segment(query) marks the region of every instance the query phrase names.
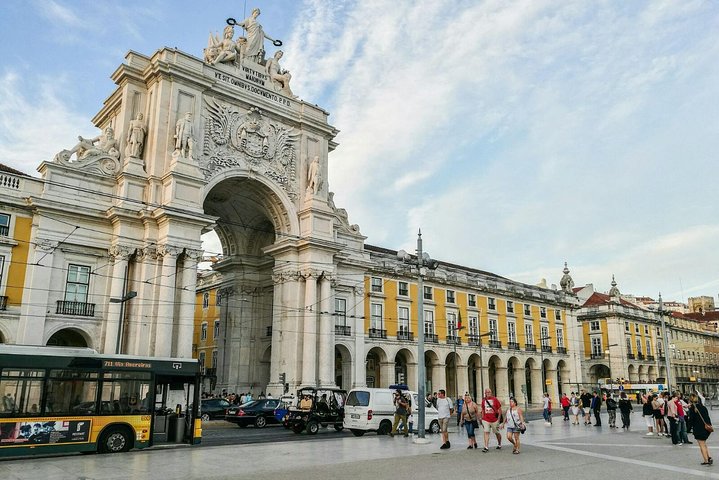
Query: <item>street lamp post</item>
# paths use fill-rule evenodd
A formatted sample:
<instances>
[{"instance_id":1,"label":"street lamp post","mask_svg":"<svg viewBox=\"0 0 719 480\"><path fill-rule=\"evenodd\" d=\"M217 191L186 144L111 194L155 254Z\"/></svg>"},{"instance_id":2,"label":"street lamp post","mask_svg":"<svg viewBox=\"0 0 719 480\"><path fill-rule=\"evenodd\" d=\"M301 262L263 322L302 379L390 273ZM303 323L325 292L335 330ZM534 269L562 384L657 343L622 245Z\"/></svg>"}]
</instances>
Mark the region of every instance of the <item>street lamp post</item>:
<instances>
[{"instance_id":1,"label":"street lamp post","mask_svg":"<svg viewBox=\"0 0 719 480\"><path fill-rule=\"evenodd\" d=\"M452 329L453 333L453 346L454 374L455 398L455 402L458 402L458 365L457 359L456 348L458 341L458 332L464 328L464 326L459 326L455 325Z\"/></svg>"},{"instance_id":2,"label":"street lamp post","mask_svg":"<svg viewBox=\"0 0 719 480\"><path fill-rule=\"evenodd\" d=\"M618 344L611 344L607 346L607 350L604 352L607 357L608 367L610 382L610 396L613 392L613 380L611 364L611 359L610 348L618 346Z\"/></svg>"},{"instance_id":3,"label":"street lamp post","mask_svg":"<svg viewBox=\"0 0 719 480\"><path fill-rule=\"evenodd\" d=\"M489 336L493 333L490 331L483 334L479 334L478 337L479 363L480 361L480 392L477 398L481 398L484 394L483 371L482 347L482 337Z\"/></svg>"},{"instance_id":4,"label":"street lamp post","mask_svg":"<svg viewBox=\"0 0 719 480\"><path fill-rule=\"evenodd\" d=\"M543 360L544 347L543 343L545 340L549 340L552 338L549 336L539 337L540 347L540 368L542 383L542 387L543 393L547 393L545 376Z\"/></svg>"},{"instance_id":5,"label":"street lamp post","mask_svg":"<svg viewBox=\"0 0 719 480\"><path fill-rule=\"evenodd\" d=\"M423 277L426 269L436 269L439 263L430 258L422 249L422 237L421 230L418 231L416 258L416 264L418 271L418 290L417 294L418 298L418 320L418 342L417 346L418 354L418 366L417 370L418 376L418 439L420 443L425 443L425 402L426 398L425 389L426 378L424 352L424 342L425 338L424 325L424 292ZM408 263L412 263L412 258L407 252L401 250L397 252L398 259Z\"/></svg>"},{"instance_id":6,"label":"street lamp post","mask_svg":"<svg viewBox=\"0 0 719 480\"><path fill-rule=\"evenodd\" d=\"M659 295L659 301L658 310L660 318L662 331L662 336L664 340L664 345L667 346L669 345L668 338L668 334L664 317L663 308L663 303L661 293ZM671 376L671 370L670 359L667 351L665 355L666 380L667 386L667 390L671 392L671 384L670 380Z\"/></svg>"},{"instance_id":7,"label":"street lamp post","mask_svg":"<svg viewBox=\"0 0 719 480\"><path fill-rule=\"evenodd\" d=\"M137 291L130 291L125 294L122 298L110 298L109 301L111 303L120 303L120 309L115 353L120 355L121 351L122 336L124 335L124 306L127 301L137 296Z\"/></svg>"}]
</instances>

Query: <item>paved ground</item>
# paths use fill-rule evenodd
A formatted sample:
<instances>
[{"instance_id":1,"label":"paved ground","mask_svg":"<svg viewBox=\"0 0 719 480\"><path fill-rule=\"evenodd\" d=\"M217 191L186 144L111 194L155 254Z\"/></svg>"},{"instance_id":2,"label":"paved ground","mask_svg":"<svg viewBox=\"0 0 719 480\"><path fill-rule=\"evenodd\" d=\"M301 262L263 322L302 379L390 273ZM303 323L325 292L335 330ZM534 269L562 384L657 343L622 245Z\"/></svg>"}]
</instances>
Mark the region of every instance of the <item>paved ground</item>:
<instances>
[{"instance_id":1,"label":"paved ground","mask_svg":"<svg viewBox=\"0 0 719 480\"><path fill-rule=\"evenodd\" d=\"M620 429L610 430L606 425L600 428L582 425L574 426L556 419L553 426L547 427L540 421L531 422L527 434L523 436L522 455L512 455L510 447L483 453L479 450L466 450L466 436L456 431L451 433L452 449L439 451L439 435L428 435L429 444L416 444L412 439L381 437L371 434L358 438L351 437L235 446L222 446L201 448L185 447L169 449L153 449L116 455L85 455L0 461L0 478L9 480L22 479L89 479L98 480L147 478L168 479L236 479L251 478L294 479L407 479L440 477L445 478L475 478L479 476L497 479L513 478L538 480L564 478L598 479L629 478L633 480L667 477L697 478L702 477L719 479L719 465L712 467L699 466L700 456L696 445L672 446L669 439L645 436L640 427L640 416L636 414L632 417L637 430L625 432Z\"/></svg>"}]
</instances>

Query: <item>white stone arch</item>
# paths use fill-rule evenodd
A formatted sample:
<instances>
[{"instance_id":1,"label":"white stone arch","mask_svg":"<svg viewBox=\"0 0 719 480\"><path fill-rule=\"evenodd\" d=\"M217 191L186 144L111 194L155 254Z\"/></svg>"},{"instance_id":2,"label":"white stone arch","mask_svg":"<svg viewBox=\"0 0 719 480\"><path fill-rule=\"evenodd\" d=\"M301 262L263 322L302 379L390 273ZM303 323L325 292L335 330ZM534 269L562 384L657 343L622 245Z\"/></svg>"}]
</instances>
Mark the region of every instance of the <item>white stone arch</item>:
<instances>
[{"instance_id":1,"label":"white stone arch","mask_svg":"<svg viewBox=\"0 0 719 480\"><path fill-rule=\"evenodd\" d=\"M638 383L639 379L639 376L637 368L634 364L629 364L627 368L628 375L628 379L630 383Z\"/></svg>"},{"instance_id":2,"label":"white stone arch","mask_svg":"<svg viewBox=\"0 0 719 480\"><path fill-rule=\"evenodd\" d=\"M645 383L648 381L648 367L640 364L638 368L638 374L640 382Z\"/></svg>"},{"instance_id":3,"label":"white stone arch","mask_svg":"<svg viewBox=\"0 0 719 480\"><path fill-rule=\"evenodd\" d=\"M414 363L415 356L411 350L405 347L398 347L391 351L390 356L394 361L394 381L391 383L400 384L405 384L409 386L416 383L416 363Z\"/></svg>"},{"instance_id":4,"label":"white stone arch","mask_svg":"<svg viewBox=\"0 0 719 480\"><path fill-rule=\"evenodd\" d=\"M390 359L389 355L383 347L374 345L367 352L365 356L366 375L368 387L387 387L392 383L394 363Z\"/></svg>"},{"instance_id":5,"label":"white stone arch","mask_svg":"<svg viewBox=\"0 0 719 480\"><path fill-rule=\"evenodd\" d=\"M352 378L353 366L353 349L349 346L343 343L336 343L334 348L335 362L335 366L334 379L337 386L346 390L350 390L353 384L354 379Z\"/></svg>"},{"instance_id":6,"label":"white stone arch","mask_svg":"<svg viewBox=\"0 0 719 480\"><path fill-rule=\"evenodd\" d=\"M424 355L426 379L426 392L435 391L440 388L445 388L444 366L440 361L440 355L432 348L425 350Z\"/></svg>"},{"instance_id":7,"label":"white stone arch","mask_svg":"<svg viewBox=\"0 0 719 480\"><path fill-rule=\"evenodd\" d=\"M266 178L254 174L246 170L234 168L222 172L211 178L209 182L204 186L202 193L202 208L206 204L208 197L216 187L227 180L239 179L247 182L247 186L254 189L253 193L267 199L265 206L269 217L275 226L275 230L283 234L298 237L300 233L299 219L297 210L293 202L284 191L274 182Z\"/></svg>"},{"instance_id":8,"label":"white stone arch","mask_svg":"<svg viewBox=\"0 0 719 480\"><path fill-rule=\"evenodd\" d=\"M499 387L502 380L497 377L501 376L501 370L506 367L499 355L494 354L489 357L487 361L487 366L488 370L487 377L488 381L485 385L485 389L490 388L495 395L499 395ZM506 377L504 381L506 384Z\"/></svg>"},{"instance_id":9,"label":"white stone arch","mask_svg":"<svg viewBox=\"0 0 719 480\"><path fill-rule=\"evenodd\" d=\"M543 391L543 386L541 380L540 358L529 357L524 360L524 377L527 402L531 404L537 404L541 402Z\"/></svg>"},{"instance_id":10,"label":"white stone arch","mask_svg":"<svg viewBox=\"0 0 719 480\"><path fill-rule=\"evenodd\" d=\"M650 365L648 369L648 373L649 381L652 383L656 383L656 380L658 376L657 373L657 369L654 365Z\"/></svg>"},{"instance_id":11,"label":"white stone arch","mask_svg":"<svg viewBox=\"0 0 719 480\"><path fill-rule=\"evenodd\" d=\"M97 347L93 343L93 339L92 335L80 326L71 324L66 324L53 327L47 331L43 340L43 345L48 345L48 343L53 337L55 335L64 331L70 332L74 334L78 334L85 342L87 348L91 348L95 349Z\"/></svg>"},{"instance_id":12,"label":"white stone arch","mask_svg":"<svg viewBox=\"0 0 719 480\"><path fill-rule=\"evenodd\" d=\"M0 343L4 343L8 344L13 343L9 333L9 331L5 325L1 323L0 324Z\"/></svg>"},{"instance_id":13,"label":"white stone arch","mask_svg":"<svg viewBox=\"0 0 719 480\"><path fill-rule=\"evenodd\" d=\"M509 395L515 397L520 404L524 404L524 395L521 387L524 383L524 366L517 356L512 355L507 359L507 382Z\"/></svg>"},{"instance_id":14,"label":"white stone arch","mask_svg":"<svg viewBox=\"0 0 719 480\"><path fill-rule=\"evenodd\" d=\"M481 397L480 391L481 389L481 381L480 377L481 373L480 364L480 358L478 353L471 353L467 359L467 375L468 383L467 390L472 396L474 400Z\"/></svg>"}]
</instances>

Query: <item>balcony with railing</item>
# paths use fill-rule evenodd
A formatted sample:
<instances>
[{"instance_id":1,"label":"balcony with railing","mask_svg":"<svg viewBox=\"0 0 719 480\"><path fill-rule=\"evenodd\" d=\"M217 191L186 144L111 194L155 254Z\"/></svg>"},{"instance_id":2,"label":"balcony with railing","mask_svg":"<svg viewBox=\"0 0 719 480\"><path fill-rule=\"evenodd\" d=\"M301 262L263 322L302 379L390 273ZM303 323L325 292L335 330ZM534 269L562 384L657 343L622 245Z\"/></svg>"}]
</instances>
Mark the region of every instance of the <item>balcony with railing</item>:
<instances>
[{"instance_id":1,"label":"balcony with railing","mask_svg":"<svg viewBox=\"0 0 719 480\"><path fill-rule=\"evenodd\" d=\"M660 353L658 357L659 361L664 362L666 359L665 355Z\"/></svg>"},{"instance_id":2,"label":"balcony with railing","mask_svg":"<svg viewBox=\"0 0 719 480\"><path fill-rule=\"evenodd\" d=\"M399 331L397 334L397 340L408 341L414 341L414 337L412 332L406 331Z\"/></svg>"},{"instance_id":3,"label":"balcony with railing","mask_svg":"<svg viewBox=\"0 0 719 480\"><path fill-rule=\"evenodd\" d=\"M387 337L387 331L383 329L370 328L369 331L369 337L371 338L386 339Z\"/></svg>"},{"instance_id":4,"label":"balcony with railing","mask_svg":"<svg viewBox=\"0 0 719 480\"><path fill-rule=\"evenodd\" d=\"M91 303L57 300L56 314L66 315L85 316L92 317L94 314L95 304Z\"/></svg>"},{"instance_id":5,"label":"balcony with railing","mask_svg":"<svg viewBox=\"0 0 719 480\"><path fill-rule=\"evenodd\" d=\"M425 334L426 341L430 343L433 343L438 344L439 342L438 335L436 334Z\"/></svg>"},{"instance_id":6,"label":"balcony with railing","mask_svg":"<svg viewBox=\"0 0 719 480\"><path fill-rule=\"evenodd\" d=\"M455 335L447 335L446 339L446 343L449 345L461 345L461 338Z\"/></svg>"},{"instance_id":7,"label":"balcony with railing","mask_svg":"<svg viewBox=\"0 0 719 480\"><path fill-rule=\"evenodd\" d=\"M655 361L655 356L653 355L647 355L646 358L647 361Z\"/></svg>"},{"instance_id":8,"label":"balcony with railing","mask_svg":"<svg viewBox=\"0 0 719 480\"><path fill-rule=\"evenodd\" d=\"M628 353L627 356L628 359L635 359L635 355L632 353Z\"/></svg>"},{"instance_id":9,"label":"balcony with railing","mask_svg":"<svg viewBox=\"0 0 719 480\"><path fill-rule=\"evenodd\" d=\"M641 352L637 354L637 359L640 360L644 360L645 357L643 353L642 354Z\"/></svg>"},{"instance_id":10,"label":"balcony with railing","mask_svg":"<svg viewBox=\"0 0 719 480\"><path fill-rule=\"evenodd\" d=\"M567 354L567 350L566 347L557 347L557 353L560 354Z\"/></svg>"},{"instance_id":11,"label":"balcony with railing","mask_svg":"<svg viewBox=\"0 0 719 480\"><path fill-rule=\"evenodd\" d=\"M494 348L500 349L502 348L502 344L501 341L497 340L490 340L489 343L489 347Z\"/></svg>"},{"instance_id":12,"label":"balcony with railing","mask_svg":"<svg viewBox=\"0 0 719 480\"><path fill-rule=\"evenodd\" d=\"M9 234L9 226L4 225L0 225L0 236L8 236Z\"/></svg>"},{"instance_id":13,"label":"balcony with railing","mask_svg":"<svg viewBox=\"0 0 719 480\"><path fill-rule=\"evenodd\" d=\"M513 350L520 350L520 344L517 342L508 342L507 347L508 349Z\"/></svg>"},{"instance_id":14,"label":"balcony with railing","mask_svg":"<svg viewBox=\"0 0 719 480\"><path fill-rule=\"evenodd\" d=\"M542 345L541 347L541 351L544 353L552 353L552 347L549 345Z\"/></svg>"},{"instance_id":15,"label":"balcony with railing","mask_svg":"<svg viewBox=\"0 0 719 480\"><path fill-rule=\"evenodd\" d=\"M526 343L525 346L525 351L529 351L536 352L536 345L531 343Z\"/></svg>"},{"instance_id":16,"label":"balcony with railing","mask_svg":"<svg viewBox=\"0 0 719 480\"><path fill-rule=\"evenodd\" d=\"M2 310L6 310L7 308L7 303L8 297L6 296L0 296L0 311Z\"/></svg>"},{"instance_id":17,"label":"balcony with railing","mask_svg":"<svg viewBox=\"0 0 719 480\"><path fill-rule=\"evenodd\" d=\"M470 346L479 346L480 338L478 335L469 334L468 336L467 334L467 344Z\"/></svg>"},{"instance_id":18,"label":"balcony with railing","mask_svg":"<svg viewBox=\"0 0 719 480\"><path fill-rule=\"evenodd\" d=\"M599 353L595 352L590 354L590 359L594 360L599 359L604 359L604 357L605 357L603 353Z\"/></svg>"},{"instance_id":19,"label":"balcony with railing","mask_svg":"<svg viewBox=\"0 0 719 480\"><path fill-rule=\"evenodd\" d=\"M351 326L343 325L335 325L335 334L339 336L351 336Z\"/></svg>"}]
</instances>

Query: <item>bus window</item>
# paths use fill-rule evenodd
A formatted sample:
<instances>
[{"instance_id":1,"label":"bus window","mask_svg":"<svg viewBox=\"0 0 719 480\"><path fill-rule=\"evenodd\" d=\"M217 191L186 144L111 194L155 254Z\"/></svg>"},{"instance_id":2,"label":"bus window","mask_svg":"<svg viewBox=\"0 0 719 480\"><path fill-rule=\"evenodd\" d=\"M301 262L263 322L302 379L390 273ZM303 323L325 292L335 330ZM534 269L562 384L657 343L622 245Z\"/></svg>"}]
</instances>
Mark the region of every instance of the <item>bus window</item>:
<instances>
[{"instance_id":1,"label":"bus window","mask_svg":"<svg viewBox=\"0 0 719 480\"><path fill-rule=\"evenodd\" d=\"M0 376L0 395L2 398L0 416L38 415L39 411L38 406L42 397L43 383L45 374L45 370L25 369L16 369L12 370L3 370Z\"/></svg>"},{"instance_id":2,"label":"bus window","mask_svg":"<svg viewBox=\"0 0 719 480\"><path fill-rule=\"evenodd\" d=\"M109 414L123 414L140 412L142 408L142 400L150 388L150 374L141 372L113 372L104 374L101 398L101 403L108 406Z\"/></svg>"},{"instance_id":3,"label":"bus window","mask_svg":"<svg viewBox=\"0 0 719 480\"><path fill-rule=\"evenodd\" d=\"M78 415L91 415L96 414L96 404L98 388L98 374L94 372L84 372L72 370L51 370L47 384L46 412L55 414Z\"/></svg>"}]
</instances>

